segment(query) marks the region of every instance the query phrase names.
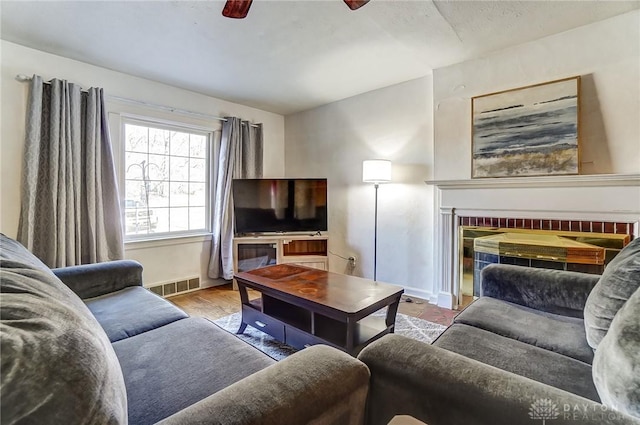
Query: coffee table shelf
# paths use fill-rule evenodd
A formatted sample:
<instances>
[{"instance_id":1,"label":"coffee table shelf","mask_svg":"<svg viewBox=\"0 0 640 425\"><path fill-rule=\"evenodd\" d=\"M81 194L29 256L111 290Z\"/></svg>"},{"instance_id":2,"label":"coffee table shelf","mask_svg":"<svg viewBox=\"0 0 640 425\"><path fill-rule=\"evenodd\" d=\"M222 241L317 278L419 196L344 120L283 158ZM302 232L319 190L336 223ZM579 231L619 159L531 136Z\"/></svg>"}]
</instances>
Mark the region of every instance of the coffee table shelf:
<instances>
[{"instance_id":1,"label":"coffee table shelf","mask_svg":"<svg viewBox=\"0 0 640 425\"><path fill-rule=\"evenodd\" d=\"M295 265L276 265L236 275L242 302L242 322L238 333L242 333L248 324L295 348L301 349L313 344L325 344L333 346L355 355L370 342L394 330L396 314L400 297L403 292L401 287ZM253 300L248 299L247 287L261 293L261 298ZM370 314L388 306L386 317L375 317ZM344 297L340 300L317 294L336 293L344 293Z\"/></svg>"}]
</instances>

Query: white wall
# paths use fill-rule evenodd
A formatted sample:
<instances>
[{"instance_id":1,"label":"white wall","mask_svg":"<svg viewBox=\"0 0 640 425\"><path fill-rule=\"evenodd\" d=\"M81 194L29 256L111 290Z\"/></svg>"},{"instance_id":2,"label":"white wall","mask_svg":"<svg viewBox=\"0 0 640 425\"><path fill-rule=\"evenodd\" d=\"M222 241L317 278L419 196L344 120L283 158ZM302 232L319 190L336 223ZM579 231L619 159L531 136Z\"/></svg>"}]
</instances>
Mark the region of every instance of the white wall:
<instances>
[{"instance_id":1,"label":"white wall","mask_svg":"<svg viewBox=\"0 0 640 425\"><path fill-rule=\"evenodd\" d=\"M1 166L0 197L0 230L11 238L16 236L20 210L20 185L25 128L25 115L28 84L15 81L16 74L40 74L44 79L61 78L87 87L96 86L103 87L107 96L117 96L218 116L238 116L244 119L264 123L264 171L266 176L279 177L284 174L284 116L267 112L106 69L2 41L0 45L1 60L1 99L0 162ZM125 257L140 261L144 267L144 280L146 285L177 280L186 277L201 276L204 280L210 243L203 237L164 242L127 244ZM187 117L146 108L119 105L115 102L108 102L107 108L112 112L116 109L165 119L195 122L193 118ZM196 123L218 129L219 121L198 119Z\"/></svg>"},{"instance_id":2,"label":"white wall","mask_svg":"<svg viewBox=\"0 0 640 425\"><path fill-rule=\"evenodd\" d=\"M366 159L388 159L393 162L392 183L381 185L379 190L377 279L381 281L402 285L411 293L424 297L431 296L431 267L429 252L432 242L432 190L424 183L433 173L431 90L431 76L422 78L363 94L307 111L287 116L285 120L285 169L288 177L328 177L330 252L343 257L356 256L357 264L354 274L369 278L373 277L374 186L362 182L362 161ZM330 255L330 270L340 272L347 272L347 262L335 255Z\"/></svg>"},{"instance_id":3,"label":"white wall","mask_svg":"<svg viewBox=\"0 0 640 425\"><path fill-rule=\"evenodd\" d=\"M581 76L581 132L582 174L621 173L640 172L640 11L636 11L498 52L482 58L438 69L434 73L435 178L439 180L469 179L471 174L471 97L574 76Z\"/></svg>"}]
</instances>

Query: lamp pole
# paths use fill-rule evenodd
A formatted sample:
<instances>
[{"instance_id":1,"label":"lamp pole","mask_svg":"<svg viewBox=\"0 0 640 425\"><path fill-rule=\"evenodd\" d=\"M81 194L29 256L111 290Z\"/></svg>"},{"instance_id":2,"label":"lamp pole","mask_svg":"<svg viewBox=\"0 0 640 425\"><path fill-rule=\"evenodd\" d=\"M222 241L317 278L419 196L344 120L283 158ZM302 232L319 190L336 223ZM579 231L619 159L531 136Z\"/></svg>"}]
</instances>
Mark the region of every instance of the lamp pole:
<instances>
[{"instance_id":1,"label":"lamp pole","mask_svg":"<svg viewBox=\"0 0 640 425\"><path fill-rule=\"evenodd\" d=\"M378 202L378 192L379 184L375 182L374 186L375 190L375 195L374 218L374 269L373 280L377 282L377 224Z\"/></svg>"},{"instance_id":2,"label":"lamp pole","mask_svg":"<svg viewBox=\"0 0 640 425\"><path fill-rule=\"evenodd\" d=\"M374 215L374 267L373 280L377 282L377 237L378 195L379 183L391 182L391 162L387 160L365 160L363 163L363 182L370 183L374 183L375 192Z\"/></svg>"}]
</instances>

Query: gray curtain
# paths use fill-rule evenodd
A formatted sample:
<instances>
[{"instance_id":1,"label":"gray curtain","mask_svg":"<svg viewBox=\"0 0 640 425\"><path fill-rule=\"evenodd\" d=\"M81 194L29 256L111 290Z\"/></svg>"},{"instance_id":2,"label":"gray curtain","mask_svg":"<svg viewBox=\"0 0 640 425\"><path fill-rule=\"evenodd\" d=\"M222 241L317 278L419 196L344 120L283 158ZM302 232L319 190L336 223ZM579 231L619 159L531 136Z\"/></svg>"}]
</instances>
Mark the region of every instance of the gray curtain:
<instances>
[{"instance_id":1,"label":"gray curtain","mask_svg":"<svg viewBox=\"0 0 640 425\"><path fill-rule=\"evenodd\" d=\"M55 79L45 84L40 76L33 76L28 101L20 222L18 232L18 240L50 267L60 267L119 259L123 257L123 238L119 198L102 88L92 88L83 92L78 85Z\"/></svg>"},{"instance_id":2,"label":"gray curtain","mask_svg":"<svg viewBox=\"0 0 640 425\"><path fill-rule=\"evenodd\" d=\"M261 178L263 171L263 143L262 124L252 125L248 122L234 117L227 117L223 124L217 166L217 175L213 206L213 220L211 253L207 275L211 278L223 278L228 280L233 278L233 243L234 229L233 202L231 190L232 180L236 178Z\"/></svg>"}]
</instances>

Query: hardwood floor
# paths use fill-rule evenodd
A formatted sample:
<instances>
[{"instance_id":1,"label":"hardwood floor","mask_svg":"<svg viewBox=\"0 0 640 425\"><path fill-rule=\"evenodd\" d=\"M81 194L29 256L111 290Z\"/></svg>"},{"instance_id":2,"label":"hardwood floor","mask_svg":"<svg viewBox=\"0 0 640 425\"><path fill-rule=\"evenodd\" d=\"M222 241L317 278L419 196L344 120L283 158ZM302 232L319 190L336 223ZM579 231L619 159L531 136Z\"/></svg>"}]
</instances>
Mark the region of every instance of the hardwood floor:
<instances>
[{"instance_id":1,"label":"hardwood floor","mask_svg":"<svg viewBox=\"0 0 640 425\"><path fill-rule=\"evenodd\" d=\"M181 295L174 296L166 299L175 304L190 315L204 317L213 320L235 313L240 311L240 301L239 292L232 289L232 284L219 286L200 290ZM249 290L250 298L255 298L259 297L259 293Z\"/></svg>"},{"instance_id":2,"label":"hardwood floor","mask_svg":"<svg viewBox=\"0 0 640 425\"><path fill-rule=\"evenodd\" d=\"M431 304L427 301L416 297L403 295L398 312L442 325L449 326L459 311L452 310L444 308Z\"/></svg>"},{"instance_id":3,"label":"hardwood floor","mask_svg":"<svg viewBox=\"0 0 640 425\"><path fill-rule=\"evenodd\" d=\"M240 311L240 300L238 291L233 290L231 284L199 290L189 293L168 298L172 302L192 316L199 316L214 320ZM459 312L435 306L422 299L411 296L403 296L398 311L404 314L448 326ZM254 291L249 291L250 298L258 298L260 294Z\"/></svg>"}]
</instances>

